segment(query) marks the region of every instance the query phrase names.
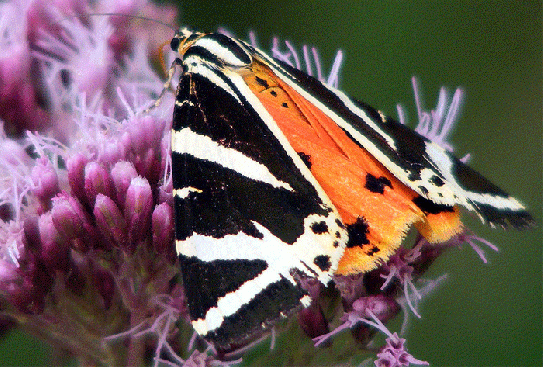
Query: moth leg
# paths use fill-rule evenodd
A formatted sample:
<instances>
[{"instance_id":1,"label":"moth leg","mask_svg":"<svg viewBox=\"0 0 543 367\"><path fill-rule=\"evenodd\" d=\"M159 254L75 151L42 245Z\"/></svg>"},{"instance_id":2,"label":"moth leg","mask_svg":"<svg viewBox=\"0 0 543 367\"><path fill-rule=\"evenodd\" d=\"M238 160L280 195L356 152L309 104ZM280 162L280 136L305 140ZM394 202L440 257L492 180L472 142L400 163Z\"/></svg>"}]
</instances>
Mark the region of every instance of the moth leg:
<instances>
[{"instance_id":1,"label":"moth leg","mask_svg":"<svg viewBox=\"0 0 543 367\"><path fill-rule=\"evenodd\" d=\"M163 87L161 92L157 98L152 105L143 111L143 114L148 114L152 110L160 105L164 96L168 92L176 92L172 86L171 82L177 66L182 66L182 62L180 58L176 58L172 63L168 71L168 76L166 81L164 82Z\"/></svg>"}]
</instances>

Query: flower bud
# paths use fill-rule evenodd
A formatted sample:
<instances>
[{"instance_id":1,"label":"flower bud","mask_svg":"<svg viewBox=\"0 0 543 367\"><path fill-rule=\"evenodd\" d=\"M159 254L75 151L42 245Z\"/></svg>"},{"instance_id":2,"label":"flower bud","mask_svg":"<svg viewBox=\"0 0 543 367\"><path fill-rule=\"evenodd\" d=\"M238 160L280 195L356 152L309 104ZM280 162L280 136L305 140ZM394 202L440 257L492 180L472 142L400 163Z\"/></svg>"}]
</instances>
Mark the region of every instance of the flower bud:
<instances>
[{"instance_id":1,"label":"flower bud","mask_svg":"<svg viewBox=\"0 0 543 367\"><path fill-rule=\"evenodd\" d=\"M33 168L31 174L31 178L34 184L34 187L32 191L37 198L41 201L44 210L48 209L50 205L50 199L54 197L59 192L58 177L56 171L48 160L44 159L39 159L37 163Z\"/></svg>"},{"instance_id":2,"label":"flower bud","mask_svg":"<svg viewBox=\"0 0 543 367\"><path fill-rule=\"evenodd\" d=\"M161 204L156 206L152 214L153 244L154 249L158 253L165 253L167 254L173 251L174 246L173 239L174 230L173 213L171 206L166 203Z\"/></svg>"},{"instance_id":3,"label":"flower bud","mask_svg":"<svg viewBox=\"0 0 543 367\"><path fill-rule=\"evenodd\" d=\"M94 162L89 162L85 168L85 190L88 201L91 206L94 206L96 196L100 193L111 198L114 198L113 182L109 173L105 168L98 163Z\"/></svg>"},{"instance_id":4,"label":"flower bud","mask_svg":"<svg viewBox=\"0 0 543 367\"><path fill-rule=\"evenodd\" d=\"M313 339L321 335L323 335L329 332L328 323L326 319L320 306L314 302L308 307L301 309L298 313L298 321L300 326L307 336Z\"/></svg>"},{"instance_id":5,"label":"flower bud","mask_svg":"<svg viewBox=\"0 0 543 367\"><path fill-rule=\"evenodd\" d=\"M88 218L81 204L76 198L67 195L63 195L53 199L53 207L51 211L53 223L63 240L68 241L77 251L86 251L88 248L96 245L95 231Z\"/></svg>"},{"instance_id":6,"label":"flower bud","mask_svg":"<svg viewBox=\"0 0 543 367\"><path fill-rule=\"evenodd\" d=\"M125 209L125 215L128 225L128 238L130 246L136 246L137 243L145 238L150 233L151 225L151 213L153 206L153 201L151 188L147 180L141 177L136 177L131 182L126 194Z\"/></svg>"},{"instance_id":7,"label":"flower bud","mask_svg":"<svg viewBox=\"0 0 543 367\"><path fill-rule=\"evenodd\" d=\"M132 180L133 179L138 176L137 172L134 166L131 162L122 161L116 163L111 170L111 175L117 195L116 200L118 204L121 208L123 207L126 199L126 192Z\"/></svg>"},{"instance_id":8,"label":"flower bud","mask_svg":"<svg viewBox=\"0 0 543 367\"><path fill-rule=\"evenodd\" d=\"M67 164L68 172L68 179L72 194L83 203L87 203L87 198L85 192L85 168L88 162L87 158L80 154L76 154L68 160Z\"/></svg>"},{"instance_id":9,"label":"flower bud","mask_svg":"<svg viewBox=\"0 0 543 367\"><path fill-rule=\"evenodd\" d=\"M35 252L39 252L42 248L42 244L40 239L39 218L35 216L25 218L23 225L23 232L24 236L23 238L24 248Z\"/></svg>"},{"instance_id":10,"label":"flower bud","mask_svg":"<svg viewBox=\"0 0 543 367\"><path fill-rule=\"evenodd\" d=\"M70 263L69 244L67 241L62 241L60 236L55 226L54 226L51 213L47 213L40 216L38 220L39 232L39 237L41 240L41 257L47 267L51 269L68 271Z\"/></svg>"},{"instance_id":11,"label":"flower bud","mask_svg":"<svg viewBox=\"0 0 543 367\"><path fill-rule=\"evenodd\" d=\"M102 194L97 194L96 201L93 212L96 219L96 223L102 235L114 246L126 246L127 240L127 228L126 221L121 212L113 200Z\"/></svg>"}]
</instances>

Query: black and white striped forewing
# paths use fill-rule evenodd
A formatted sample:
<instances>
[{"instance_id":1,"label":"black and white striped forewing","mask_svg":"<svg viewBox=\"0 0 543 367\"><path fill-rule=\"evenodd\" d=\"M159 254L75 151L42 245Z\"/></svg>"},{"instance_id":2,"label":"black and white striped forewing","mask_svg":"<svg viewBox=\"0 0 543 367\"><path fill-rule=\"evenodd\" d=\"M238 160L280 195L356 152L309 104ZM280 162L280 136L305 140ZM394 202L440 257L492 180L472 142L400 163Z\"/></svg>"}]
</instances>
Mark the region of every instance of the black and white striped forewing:
<instances>
[{"instance_id":1,"label":"black and white striped forewing","mask_svg":"<svg viewBox=\"0 0 543 367\"><path fill-rule=\"evenodd\" d=\"M347 235L335 210L314 180L302 160L286 142L273 120L253 98L239 76L206 63L209 58L193 54L184 58L185 70L180 81L174 113L172 145L173 179L176 224L176 241L192 323L198 333L222 347L244 342L301 304L308 307L310 299L297 283L300 276L314 277L325 283L329 280L342 254Z\"/></svg>"}]
</instances>

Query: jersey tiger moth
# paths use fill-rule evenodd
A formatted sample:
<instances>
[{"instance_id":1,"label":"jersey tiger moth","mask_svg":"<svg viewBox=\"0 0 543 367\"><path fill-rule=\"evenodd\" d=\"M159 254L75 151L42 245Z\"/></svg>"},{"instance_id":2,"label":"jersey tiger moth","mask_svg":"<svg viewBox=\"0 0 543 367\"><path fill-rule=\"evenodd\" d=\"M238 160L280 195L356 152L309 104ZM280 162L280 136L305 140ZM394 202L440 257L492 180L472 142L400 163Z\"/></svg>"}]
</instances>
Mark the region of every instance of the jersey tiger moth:
<instances>
[{"instance_id":1,"label":"jersey tiger moth","mask_svg":"<svg viewBox=\"0 0 543 367\"><path fill-rule=\"evenodd\" d=\"M494 226L523 228L534 222L524 206L439 146L370 107L241 41L218 33L199 33L183 29L172 39L171 48L181 56L176 62L183 68L177 91L173 120L172 143L173 189L175 212L176 242L192 324L198 333L224 350L244 344L301 305L307 307L312 300L300 285L300 277L314 277L326 285L334 276L367 272L386 260L397 250L410 227L414 226L429 242L444 242L462 231L458 207L474 211L484 222Z\"/></svg>"}]
</instances>

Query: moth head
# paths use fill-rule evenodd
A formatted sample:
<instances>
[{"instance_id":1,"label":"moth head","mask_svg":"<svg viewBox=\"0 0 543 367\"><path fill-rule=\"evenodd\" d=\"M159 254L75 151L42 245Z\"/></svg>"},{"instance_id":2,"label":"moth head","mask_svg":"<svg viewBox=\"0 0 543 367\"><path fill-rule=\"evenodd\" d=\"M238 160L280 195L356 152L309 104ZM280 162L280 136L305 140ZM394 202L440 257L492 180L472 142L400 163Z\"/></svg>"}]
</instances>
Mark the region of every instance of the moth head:
<instances>
[{"instance_id":1,"label":"moth head","mask_svg":"<svg viewBox=\"0 0 543 367\"><path fill-rule=\"evenodd\" d=\"M170 44L173 51L178 53L183 61L190 57L196 57L201 61L219 68L231 68L235 69L246 68L252 64L252 57L247 45L236 39L220 33L204 33L191 31L187 28L181 28L173 38Z\"/></svg>"},{"instance_id":2,"label":"moth head","mask_svg":"<svg viewBox=\"0 0 543 367\"><path fill-rule=\"evenodd\" d=\"M194 42L196 40L204 35L204 33L191 31L188 27L181 27L171 40L170 44L172 51L179 53L182 57L187 48L189 48Z\"/></svg>"}]
</instances>

